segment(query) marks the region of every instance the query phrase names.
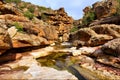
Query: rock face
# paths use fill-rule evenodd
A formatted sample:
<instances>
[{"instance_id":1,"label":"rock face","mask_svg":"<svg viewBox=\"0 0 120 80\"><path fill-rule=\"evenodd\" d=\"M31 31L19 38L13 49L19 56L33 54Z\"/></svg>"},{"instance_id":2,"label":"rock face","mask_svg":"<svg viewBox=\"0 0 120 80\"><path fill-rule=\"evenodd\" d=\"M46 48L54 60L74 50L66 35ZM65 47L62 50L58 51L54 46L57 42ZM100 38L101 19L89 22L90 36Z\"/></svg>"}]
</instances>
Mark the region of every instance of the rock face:
<instances>
[{"instance_id":1,"label":"rock face","mask_svg":"<svg viewBox=\"0 0 120 80\"><path fill-rule=\"evenodd\" d=\"M119 4L117 0L112 1L114 0L107 0L105 1L97 2L94 4L93 5L93 10L94 10L98 20L99 19L101 18L110 16L117 12L117 8L118 4Z\"/></svg>"},{"instance_id":2,"label":"rock face","mask_svg":"<svg viewBox=\"0 0 120 80\"><path fill-rule=\"evenodd\" d=\"M119 56L120 54L120 38L116 38L118 39L115 39L111 41L109 41L109 42L104 44L102 47L103 52L107 54L115 56Z\"/></svg>"},{"instance_id":3,"label":"rock face","mask_svg":"<svg viewBox=\"0 0 120 80\"><path fill-rule=\"evenodd\" d=\"M72 27L73 21L72 17L67 16L67 14L64 9L65 8L61 8L59 9L54 11L50 13L43 13L41 14L41 18L46 22L54 26L56 26L57 32L58 30L59 35L63 35L64 33L68 33ZM43 18L44 15L44 20Z\"/></svg>"},{"instance_id":4,"label":"rock face","mask_svg":"<svg viewBox=\"0 0 120 80\"><path fill-rule=\"evenodd\" d=\"M58 39L58 36L57 31L54 26L48 25L44 25L45 22L40 23L38 24L39 23L34 23L27 18L21 15L22 13L18 10L20 9L13 8L16 6L13 4L2 4L0 8L0 11L5 13L0 13L3 15L0 15L1 25L1 27L5 28L6 30L2 31L1 29L1 33L3 32L7 32L7 30L9 34L10 36L10 40L12 41L11 45L12 44L14 48L24 47L31 46L35 46L46 45L50 44L50 41L55 42L53 41ZM2 34L6 37L8 35L6 34ZM7 39L6 41L9 43L9 42ZM4 49L8 49L6 48L4 47ZM41 21L39 20L38 20L39 22ZM2 50L2 47L1 48Z\"/></svg>"},{"instance_id":5,"label":"rock face","mask_svg":"<svg viewBox=\"0 0 120 80\"><path fill-rule=\"evenodd\" d=\"M117 25L113 25L106 24L102 25L99 25L93 26L89 28L83 28L76 32L72 33L70 37L72 42L73 42L73 44L77 46L77 45L81 46L79 45L84 46L82 45L89 46L94 46L101 45L112 39L119 38L120 36L120 27Z\"/></svg>"},{"instance_id":6,"label":"rock face","mask_svg":"<svg viewBox=\"0 0 120 80\"><path fill-rule=\"evenodd\" d=\"M22 16L22 13L18 10L20 9L15 8L15 4L11 4L7 3L8 4L4 4L0 5L0 10L1 14L12 14Z\"/></svg>"},{"instance_id":7,"label":"rock face","mask_svg":"<svg viewBox=\"0 0 120 80\"><path fill-rule=\"evenodd\" d=\"M114 24L119 25L120 23L119 24L120 20L120 16L110 16L112 17L107 17L100 20L97 20L91 23L90 26L98 25L103 24Z\"/></svg>"},{"instance_id":8,"label":"rock face","mask_svg":"<svg viewBox=\"0 0 120 80\"><path fill-rule=\"evenodd\" d=\"M27 3L21 2L20 4L16 5L16 3L5 3L1 2L0 9L0 13L1 13L0 17L0 21L1 37L1 41L0 41L2 45L1 44L0 50L6 50L12 48L30 47L45 45L48 45L52 43L53 43L59 39L59 36L63 36L63 40L66 41L67 41L68 37L68 34L71 28L73 23L73 19L67 15L67 14L64 9L65 8L61 8L58 10L54 10L46 9L48 8L43 9L45 7L40 7L33 5L29 3ZM35 12L34 9L33 11L31 7L32 5L35 9ZM26 11L30 13L30 14L25 15ZM38 13L34 14L32 13L36 12L37 9L38 11ZM45 11L41 11L38 9L42 9ZM26 3L26 7L24 7L25 5ZM21 5L23 4L24 6ZM27 7L28 9L25 8ZM32 18L30 17L33 16ZM51 11L48 11L49 10Z\"/></svg>"},{"instance_id":9,"label":"rock face","mask_svg":"<svg viewBox=\"0 0 120 80\"><path fill-rule=\"evenodd\" d=\"M0 48L0 55L7 50L11 48L12 48L12 43L9 35L5 29L0 27L0 45L1 43Z\"/></svg>"}]
</instances>

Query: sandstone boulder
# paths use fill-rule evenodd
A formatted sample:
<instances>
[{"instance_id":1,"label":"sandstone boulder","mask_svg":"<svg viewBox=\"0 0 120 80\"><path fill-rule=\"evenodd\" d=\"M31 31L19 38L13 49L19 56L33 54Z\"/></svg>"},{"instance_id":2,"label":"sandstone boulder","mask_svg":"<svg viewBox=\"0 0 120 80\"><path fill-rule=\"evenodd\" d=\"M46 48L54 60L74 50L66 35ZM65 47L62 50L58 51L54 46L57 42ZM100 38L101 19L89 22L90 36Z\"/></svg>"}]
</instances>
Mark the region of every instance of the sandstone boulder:
<instances>
[{"instance_id":1,"label":"sandstone boulder","mask_svg":"<svg viewBox=\"0 0 120 80\"><path fill-rule=\"evenodd\" d=\"M105 24L101 25L98 25L87 28L82 28L78 31L73 33L70 35L70 39L73 43L73 44L77 46L77 45L81 46L85 45L86 46L95 46L102 45L108 41L112 39L119 38L120 38L120 26L119 25L109 24Z\"/></svg>"},{"instance_id":2,"label":"sandstone boulder","mask_svg":"<svg viewBox=\"0 0 120 80\"><path fill-rule=\"evenodd\" d=\"M99 20L97 20L95 21L90 24L90 26L98 25L103 24L115 24L119 25L120 23L119 24L120 20L120 16L112 16L110 17L103 18Z\"/></svg>"},{"instance_id":3,"label":"sandstone boulder","mask_svg":"<svg viewBox=\"0 0 120 80\"><path fill-rule=\"evenodd\" d=\"M106 1L97 2L94 4L93 5L93 9L96 15L97 19L100 19L104 17L108 17L111 16L117 12L118 5L118 1L116 0L104 0Z\"/></svg>"},{"instance_id":4,"label":"sandstone boulder","mask_svg":"<svg viewBox=\"0 0 120 80\"><path fill-rule=\"evenodd\" d=\"M9 35L6 30L0 27L0 45L1 43L0 48L0 55L7 50L11 48L12 48L12 43Z\"/></svg>"},{"instance_id":5,"label":"sandstone boulder","mask_svg":"<svg viewBox=\"0 0 120 80\"><path fill-rule=\"evenodd\" d=\"M107 43L105 43L102 47L103 52L106 54L112 55L115 56L119 56L120 54L120 38L119 38L112 40Z\"/></svg>"},{"instance_id":6,"label":"sandstone boulder","mask_svg":"<svg viewBox=\"0 0 120 80\"><path fill-rule=\"evenodd\" d=\"M48 45L48 41L44 38L30 34L29 34L22 32L17 32L16 34L12 39L12 43L14 48L19 47L17 48L21 47L34 46L47 45Z\"/></svg>"},{"instance_id":7,"label":"sandstone boulder","mask_svg":"<svg viewBox=\"0 0 120 80\"><path fill-rule=\"evenodd\" d=\"M16 8L14 3L6 3L8 4L4 4L0 5L0 10L1 14L11 14L15 15L22 16L22 14L19 9Z\"/></svg>"}]
</instances>

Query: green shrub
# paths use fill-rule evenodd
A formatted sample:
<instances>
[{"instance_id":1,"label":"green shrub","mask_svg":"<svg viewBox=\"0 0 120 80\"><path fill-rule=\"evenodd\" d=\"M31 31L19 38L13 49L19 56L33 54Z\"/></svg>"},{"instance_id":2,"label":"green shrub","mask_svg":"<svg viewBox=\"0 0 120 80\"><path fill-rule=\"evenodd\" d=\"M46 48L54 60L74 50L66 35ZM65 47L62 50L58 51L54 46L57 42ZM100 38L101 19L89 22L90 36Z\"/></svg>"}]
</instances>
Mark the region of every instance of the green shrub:
<instances>
[{"instance_id":1,"label":"green shrub","mask_svg":"<svg viewBox=\"0 0 120 80\"><path fill-rule=\"evenodd\" d=\"M39 11L41 12L48 11L48 12L51 11L51 8L47 8L42 6L38 6Z\"/></svg>"},{"instance_id":2,"label":"green shrub","mask_svg":"<svg viewBox=\"0 0 120 80\"><path fill-rule=\"evenodd\" d=\"M78 30L78 28L76 26L74 27L70 30L70 32L74 32Z\"/></svg>"},{"instance_id":3,"label":"green shrub","mask_svg":"<svg viewBox=\"0 0 120 80\"><path fill-rule=\"evenodd\" d=\"M117 0L118 4L117 6L116 13L114 14L112 14L116 16L120 15L120 0Z\"/></svg>"},{"instance_id":4,"label":"green shrub","mask_svg":"<svg viewBox=\"0 0 120 80\"><path fill-rule=\"evenodd\" d=\"M28 4L24 3L18 7L22 10L28 6L26 5Z\"/></svg>"},{"instance_id":5,"label":"green shrub","mask_svg":"<svg viewBox=\"0 0 120 80\"><path fill-rule=\"evenodd\" d=\"M31 18L32 20L34 16L35 15L30 12L30 11L26 11L25 13L24 11L24 16L31 20Z\"/></svg>"},{"instance_id":6,"label":"green shrub","mask_svg":"<svg viewBox=\"0 0 120 80\"><path fill-rule=\"evenodd\" d=\"M21 25L17 22L16 22L13 24L19 32L23 32L24 30L23 31L23 26Z\"/></svg>"},{"instance_id":7,"label":"green shrub","mask_svg":"<svg viewBox=\"0 0 120 80\"><path fill-rule=\"evenodd\" d=\"M95 13L91 11L89 12L88 13L84 15L82 22L84 25L87 25L94 20L95 20Z\"/></svg>"},{"instance_id":8,"label":"green shrub","mask_svg":"<svg viewBox=\"0 0 120 80\"><path fill-rule=\"evenodd\" d=\"M32 13L34 12L34 8L35 7L31 6L27 9Z\"/></svg>"},{"instance_id":9,"label":"green shrub","mask_svg":"<svg viewBox=\"0 0 120 80\"><path fill-rule=\"evenodd\" d=\"M40 6L38 7L39 11L46 10L48 9L45 7Z\"/></svg>"},{"instance_id":10,"label":"green shrub","mask_svg":"<svg viewBox=\"0 0 120 80\"><path fill-rule=\"evenodd\" d=\"M21 0L6 0L4 1L8 3L13 2L17 4L21 2Z\"/></svg>"}]
</instances>

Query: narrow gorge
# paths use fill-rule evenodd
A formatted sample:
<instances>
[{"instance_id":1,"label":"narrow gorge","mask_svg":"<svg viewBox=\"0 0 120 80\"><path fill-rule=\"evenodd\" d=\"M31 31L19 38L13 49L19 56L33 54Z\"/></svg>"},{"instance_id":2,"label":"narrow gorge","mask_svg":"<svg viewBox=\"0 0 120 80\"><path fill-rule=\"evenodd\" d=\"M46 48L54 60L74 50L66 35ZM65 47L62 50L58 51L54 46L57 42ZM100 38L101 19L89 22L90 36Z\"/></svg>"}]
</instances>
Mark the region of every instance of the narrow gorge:
<instances>
[{"instance_id":1,"label":"narrow gorge","mask_svg":"<svg viewBox=\"0 0 120 80\"><path fill-rule=\"evenodd\" d=\"M111 80L109 79L120 80L120 22L120 18L119 20L120 14L120 0L107 0L96 2L92 6L88 6L83 9L84 14L82 19L75 20L70 16L66 13L64 7L57 10L52 10L51 8L47 8L42 6L34 5L32 3L26 2L19 0L1 0L0 3L0 79L3 80L8 79L12 80L17 79L21 80L23 79L27 80L28 79L42 80L46 79L59 80Z\"/></svg>"}]
</instances>

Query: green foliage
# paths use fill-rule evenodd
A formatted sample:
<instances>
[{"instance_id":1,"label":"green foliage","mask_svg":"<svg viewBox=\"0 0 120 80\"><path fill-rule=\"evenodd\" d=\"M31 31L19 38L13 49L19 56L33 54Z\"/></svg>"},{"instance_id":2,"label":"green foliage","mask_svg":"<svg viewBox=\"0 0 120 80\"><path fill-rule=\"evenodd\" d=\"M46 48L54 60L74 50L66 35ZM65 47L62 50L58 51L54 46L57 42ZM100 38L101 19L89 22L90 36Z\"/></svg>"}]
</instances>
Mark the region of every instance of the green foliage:
<instances>
[{"instance_id":1,"label":"green foliage","mask_svg":"<svg viewBox=\"0 0 120 80\"><path fill-rule=\"evenodd\" d=\"M119 2L120 4L120 0L116 0Z\"/></svg>"},{"instance_id":2,"label":"green foliage","mask_svg":"<svg viewBox=\"0 0 120 80\"><path fill-rule=\"evenodd\" d=\"M87 25L94 20L95 20L95 13L91 11L89 12L88 13L84 15L82 22L84 25Z\"/></svg>"},{"instance_id":3,"label":"green foliage","mask_svg":"<svg viewBox=\"0 0 120 80\"><path fill-rule=\"evenodd\" d=\"M4 1L8 3L13 2L17 4L21 2L21 0L6 0Z\"/></svg>"},{"instance_id":4,"label":"green foliage","mask_svg":"<svg viewBox=\"0 0 120 80\"><path fill-rule=\"evenodd\" d=\"M17 22L16 22L13 24L19 32L23 32L24 30L23 31L23 26L21 25Z\"/></svg>"},{"instance_id":5,"label":"green foliage","mask_svg":"<svg viewBox=\"0 0 120 80\"><path fill-rule=\"evenodd\" d=\"M116 13L112 15L116 16L120 15L120 0L117 0L118 2Z\"/></svg>"},{"instance_id":6,"label":"green foliage","mask_svg":"<svg viewBox=\"0 0 120 80\"><path fill-rule=\"evenodd\" d=\"M74 27L70 30L70 32L74 32L78 30L78 28L76 26Z\"/></svg>"},{"instance_id":7,"label":"green foliage","mask_svg":"<svg viewBox=\"0 0 120 80\"><path fill-rule=\"evenodd\" d=\"M42 6L37 7L39 8L39 11L47 10L47 8Z\"/></svg>"},{"instance_id":8,"label":"green foliage","mask_svg":"<svg viewBox=\"0 0 120 80\"><path fill-rule=\"evenodd\" d=\"M34 16L35 15L30 12L30 11L26 11L25 13L24 11L24 16L31 20L31 18L32 20Z\"/></svg>"},{"instance_id":9,"label":"green foliage","mask_svg":"<svg viewBox=\"0 0 120 80\"><path fill-rule=\"evenodd\" d=\"M27 3L23 3L23 5L21 5L18 7L22 10L27 7Z\"/></svg>"},{"instance_id":10,"label":"green foliage","mask_svg":"<svg viewBox=\"0 0 120 80\"><path fill-rule=\"evenodd\" d=\"M51 11L51 8L47 8L42 6L38 6L39 11L41 12L48 11L48 12Z\"/></svg>"},{"instance_id":11,"label":"green foliage","mask_svg":"<svg viewBox=\"0 0 120 80\"><path fill-rule=\"evenodd\" d=\"M34 12L34 8L35 7L31 6L27 9L32 13Z\"/></svg>"}]
</instances>

